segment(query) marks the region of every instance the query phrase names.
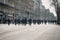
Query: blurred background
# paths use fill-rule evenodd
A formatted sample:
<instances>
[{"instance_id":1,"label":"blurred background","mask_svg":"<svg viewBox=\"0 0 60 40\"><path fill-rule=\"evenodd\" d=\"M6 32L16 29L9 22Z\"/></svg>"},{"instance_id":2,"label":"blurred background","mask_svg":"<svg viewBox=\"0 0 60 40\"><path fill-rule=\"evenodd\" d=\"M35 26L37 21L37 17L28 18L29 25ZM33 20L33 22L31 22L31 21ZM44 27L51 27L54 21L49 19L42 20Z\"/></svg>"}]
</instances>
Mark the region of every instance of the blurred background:
<instances>
[{"instance_id":1,"label":"blurred background","mask_svg":"<svg viewBox=\"0 0 60 40\"><path fill-rule=\"evenodd\" d=\"M9 23L18 24L29 24L34 23L34 24L38 23L38 24L43 23L47 24L45 23L52 23L55 24L53 23L60 24L60 15L59 10L60 12L59 6L60 2L59 4L59 0L44 0L46 1L42 0L0 0L0 23L3 24L11 24ZM58 10L58 11L57 12L57 10Z\"/></svg>"}]
</instances>

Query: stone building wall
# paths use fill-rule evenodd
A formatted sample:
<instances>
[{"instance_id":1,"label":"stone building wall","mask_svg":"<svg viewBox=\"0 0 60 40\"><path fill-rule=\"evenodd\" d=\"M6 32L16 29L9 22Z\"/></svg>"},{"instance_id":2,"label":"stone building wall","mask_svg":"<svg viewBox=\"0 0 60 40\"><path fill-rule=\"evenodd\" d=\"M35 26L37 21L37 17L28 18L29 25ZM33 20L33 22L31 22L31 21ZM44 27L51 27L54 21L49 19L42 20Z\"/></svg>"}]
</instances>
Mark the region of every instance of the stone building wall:
<instances>
[{"instance_id":1,"label":"stone building wall","mask_svg":"<svg viewBox=\"0 0 60 40\"><path fill-rule=\"evenodd\" d=\"M10 15L10 14L13 15L13 14L17 16L17 15L21 17L26 17L33 14L32 13L34 13L34 3L33 0L0 0L0 11L3 11L4 13L6 13ZM16 14L18 14L16 15Z\"/></svg>"}]
</instances>

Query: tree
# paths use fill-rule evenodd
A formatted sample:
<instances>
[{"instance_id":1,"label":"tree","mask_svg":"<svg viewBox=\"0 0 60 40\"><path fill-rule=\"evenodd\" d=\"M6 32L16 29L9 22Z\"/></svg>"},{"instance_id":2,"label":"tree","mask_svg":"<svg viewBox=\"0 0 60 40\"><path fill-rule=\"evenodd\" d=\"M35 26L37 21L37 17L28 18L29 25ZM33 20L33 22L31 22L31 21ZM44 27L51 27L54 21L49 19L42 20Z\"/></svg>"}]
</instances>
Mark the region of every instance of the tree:
<instances>
[{"instance_id":1,"label":"tree","mask_svg":"<svg viewBox=\"0 0 60 40\"><path fill-rule=\"evenodd\" d=\"M53 1L52 5L54 5L56 10L57 16L57 24L60 24L60 7L58 1L59 0L51 0Z\"/></svg>"}]
</instances>

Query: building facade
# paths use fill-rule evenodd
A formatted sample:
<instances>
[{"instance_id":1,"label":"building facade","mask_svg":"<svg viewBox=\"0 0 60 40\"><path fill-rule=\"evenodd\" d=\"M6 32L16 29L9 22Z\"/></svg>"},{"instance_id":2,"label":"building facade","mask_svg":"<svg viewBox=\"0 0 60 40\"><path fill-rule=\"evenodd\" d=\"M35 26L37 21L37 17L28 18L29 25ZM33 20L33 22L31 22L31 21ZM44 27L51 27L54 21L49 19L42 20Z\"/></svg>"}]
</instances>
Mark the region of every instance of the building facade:
<instances>
[{"instance_id":1,"label":"building facade","mask_svg":"<svg viewBox=\"0 0 60 40\"><path fill-rule=\"evenodd\" d=\"M56 20L56 18L53 14L53 12L52 14L48 8L47 10L43 4L42 6L42 0L35 0L34 2L35 4L34 5L35 15L36 13L35 19L46 20Z\"/></svg>"},{"instance_id":2,"label":"building facade","mask_svg":"<svg viewBox=\"0 0 60 40\"><path fill-rule=\"evenodd\" d=\"M29 17L27 18L31 17L31 16L34 12L34 1L32 0L0 0L0 11L4 13L9 16L14 16L16 18L26 18Z\"/></svg>"}]
</instances>

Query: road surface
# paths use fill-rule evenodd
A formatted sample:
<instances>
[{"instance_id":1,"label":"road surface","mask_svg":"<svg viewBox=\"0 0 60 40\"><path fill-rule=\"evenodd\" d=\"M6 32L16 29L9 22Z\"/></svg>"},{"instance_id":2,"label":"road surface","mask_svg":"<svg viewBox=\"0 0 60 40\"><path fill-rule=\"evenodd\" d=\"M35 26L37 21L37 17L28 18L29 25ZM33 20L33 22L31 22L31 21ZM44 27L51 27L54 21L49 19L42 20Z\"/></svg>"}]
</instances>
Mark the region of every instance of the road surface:
<instances>
[{"instance_id":1,"label":"road surface","mask_svg":"<svg viewBox=\"0 0 60 40\"><path fill-rule=\"evenodd\" d=\"M38 24L34 25L32 24L31 26L27 24L26 26L22 25L16 25L12 24L8 26L7 24L0 24L0 40L60 40L60 26L59 25L51 24L45 24L47 25L43 24L39 25Z\"/></svg>"}]
</instances>

